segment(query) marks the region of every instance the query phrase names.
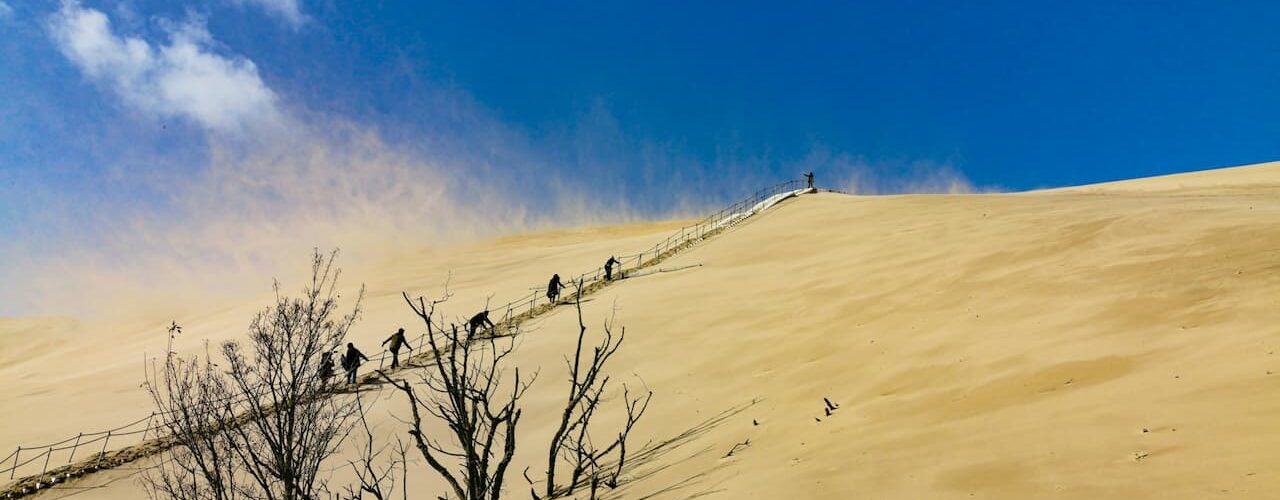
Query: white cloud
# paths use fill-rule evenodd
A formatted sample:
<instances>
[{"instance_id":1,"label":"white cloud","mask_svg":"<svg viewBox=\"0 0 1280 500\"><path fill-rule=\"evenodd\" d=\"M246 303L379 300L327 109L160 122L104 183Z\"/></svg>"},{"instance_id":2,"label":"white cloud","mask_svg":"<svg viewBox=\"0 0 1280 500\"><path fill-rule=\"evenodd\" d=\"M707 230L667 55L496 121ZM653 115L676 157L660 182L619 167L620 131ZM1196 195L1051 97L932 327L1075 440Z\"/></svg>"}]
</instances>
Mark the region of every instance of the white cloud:
<instances>
[{"instance_id":1,"label":"white cloud","mask_svg":"<svg viewBox=\"0 0 1280 500\"><path fill-rule=\"evenodd\" d=\"M129 105L141 111L164 117L186 117L213 131L236 134L281 124L281 114L277 107L277 96L261 79L253 62L241 57L225 57L210 51L212 39L202 25L187 23L170 30L170 40L167 45L153 44L140 38L118 36L113 32L109 18L101 11L83 7L74 1L65 1L59 11L50 18L49 31L62 53L89 78L108 85Z\"/></svg>"},{"instance_id":2,"label":"white cloud","mask_svg":"<svg viewBox=\"0 0 1280 500\"><path fill-rule=\"evenodd\" d=\"M4 19L12 15L13 10L8 4L3 1L0 1L0 19Z\"/></svg>"},{"instance_id":3,"label":"white cloud","mask_svg":"<svg viewBox=\"0 0 1280 500\"><path fill-rule=\"evenodd\" d=\"M289 24L295 27L300 26L306 19L299 4L299 0L232 0L238 4L251 4L262 8L270 14L278 16Z\"/></svg>"}]
</instances>

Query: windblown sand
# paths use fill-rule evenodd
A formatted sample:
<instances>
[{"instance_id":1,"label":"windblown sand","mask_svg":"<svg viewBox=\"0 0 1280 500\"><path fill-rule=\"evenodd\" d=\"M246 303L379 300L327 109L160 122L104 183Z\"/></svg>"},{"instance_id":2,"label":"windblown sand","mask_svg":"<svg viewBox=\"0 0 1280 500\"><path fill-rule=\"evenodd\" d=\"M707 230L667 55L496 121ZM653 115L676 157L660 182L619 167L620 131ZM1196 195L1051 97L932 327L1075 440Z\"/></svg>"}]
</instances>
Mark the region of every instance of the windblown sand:
<instances>
[{"instance_id":1,"label":"windblown sand","mask_svg":"<svg viewBox=\"0 0 1280 500\"><path fill-rule=\"evenodd\" d=\"M1051 191L990 195L853 197L833 194L807 195L790 201L661 265L665 268L695 267L626 279L583 304L593 334L612 311L628 336L612 370L617 382L645 383L656 395L632 445L658 446L624 473L627 483L606 498L1274 498L1280 494L1280 165L1272 164ZM240 335L254 310L267 303L265 294L237 308L184 318L155 318L92 329L67 320L5 320L0 327L0 446L50 440L135 419L150 411L139 385L143 353L164 350L164 325L174 319L185 325L181 348ZM611 253L629 253L659 240L680 222L525 235L446 252L409 253L373 271L348 272L345 279L369 284L369 307L354 340L368 352L397 326L421 330L398 292L435 294L450 269L456 294L446 309L455 316L469 315L492 293L494 304L523 294L555 271L567 276L597 266ZM577 329L572 308L564 307L530 324L518 339L515 364L541 375L525 401L518 455L504 497L525 498L529 487L518 471L539 472L565 390L565 361ZM48 497L140 498L134 470L118 470L77 482L89 490L56 490ZM403 432L404 406L394 393L371 395L371 419L381 439ZM411 466L410 498L433 498L444 491L420 459ZM335 459L334 486L350 480ZM841 406L831 416L823 414L824 396Z\"/></svg>"}]
</instances>

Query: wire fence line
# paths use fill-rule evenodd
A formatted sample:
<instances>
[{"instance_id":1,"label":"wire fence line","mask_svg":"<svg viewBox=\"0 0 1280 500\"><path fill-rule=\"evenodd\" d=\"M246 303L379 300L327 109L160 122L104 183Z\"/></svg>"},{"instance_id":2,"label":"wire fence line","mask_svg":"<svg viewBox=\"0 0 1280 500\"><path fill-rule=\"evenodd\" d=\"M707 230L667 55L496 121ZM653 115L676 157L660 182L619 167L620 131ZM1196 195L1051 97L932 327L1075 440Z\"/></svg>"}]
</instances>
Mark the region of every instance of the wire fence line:
<instances>
[{"instance_id":1,"label":"wire fence line","mask_svg":"<svg viewBox=\"0 0 1280 500\"><path fill-rule=\"evenodd\" d=\"M157 418L162 418L171 412L152 412L147 416L114 428L93 432L82 432L57 442L33 446L18 446L0 461L0 474L8 476L9 485L0 491L7 498L14 498L64 482L78 475L123 464L166 449L169 443L161 443ZM612 257L619 262L615 268L607 269L603 266L580 274L567 281L578 285L575 294L585 294L604 286L608 281L625 278L629 273L658 264L678 252L725 230L782 200L806 192L818 192L801 180L790 180L763 189L691 225L682 227L663 240L638 253ZM545 286L534 288L528 295L489 309L494 312L503 312L501 319L495 323L508 329L553 308L557 304L550 301ZM428 334L422 334L408 341L410 345L417 344L417 351L413 357L406 357L403 364L407 368L411 359L422 356ZM225 408L247 402L255 395L233 396L214 402ZM392 354L384 350L374 359L382 370ZM83 458L81 463L73 467L77 455ZM368 376L359 383L369 380Z\"/></svg>"},{"instance_id":2,"label":"wire fence line","mask_svg":"<svg viewBox=\"0 0 1280 500\"><path fill-rule=\"evenodd\" d=\"M630 271L655 264L669 256L672 251L702 240L739 222L758 210L758 206L772 198L807 190L805 180L790 180L762 189L743 199L691 225L682 227L663 240L640 252L626 255L612 256L620 262L616 268L619 275L624 276ZM504 321L536 308L546 297L546 286L532 288L527 295L498 306L490 307L491 311L502 311ZM572 277L564 282L589 284L607 278L609 274L603 266Z\"/></svg>"}]
</instances>

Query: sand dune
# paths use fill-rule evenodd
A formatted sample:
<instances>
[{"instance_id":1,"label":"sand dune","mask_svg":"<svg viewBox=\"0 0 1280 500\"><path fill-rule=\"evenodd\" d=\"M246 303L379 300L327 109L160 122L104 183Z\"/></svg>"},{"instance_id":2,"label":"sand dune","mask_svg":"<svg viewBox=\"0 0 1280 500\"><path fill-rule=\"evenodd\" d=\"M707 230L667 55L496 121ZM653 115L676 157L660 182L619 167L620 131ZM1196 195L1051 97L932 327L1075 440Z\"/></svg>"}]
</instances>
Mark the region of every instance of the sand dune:
<instances>
[{"instance_id":1,"label":"sand dune","mask_svg":"<svg viewBox=\"0 0 1280 500\"><path fill-rule=\"evenodd\" d=\"M1109 192L1163 192L1183 190L1187 191L1218 192L1222 194L1246 194L1275 189L1280 181L1276 173L1280 166L1280 162L1267 163L1225 168L1196 172L1086 185L1061 189L1065 191L1102 193Z\"/></svg>"},{"instance_id":2,"label":"sand dune","mask_svg":"<svg viewBox=\"0 0 1280 500\"><path fill-rule=\"evenodd\" d=\"M618 377L637 375L657 394L649 415L636 431L638 442L667 443L638 462L614 498L1275 498L1280 486L1280 167L1266 165L1021 194L854 197L826 193L795 198L669 262L665 268L696 267L624 280L584 304L593 327L615 310L629 337L613 368ZM370 284L370 306L356 342L370 345L396 325L412 323L397 294L401 288L428 293L453 268L457 316L473 310L490 290L517 296L552 272L594 267L603 256L645 246L678 222L529 235L504 239L453 252L409 254L359 277ZM102 330L84 334L77 342L48 345L57 352L33 378L22 378L33 364L5 367L0 376L21 382L3 387L0 444L43 439L97 423L107 426L146 411L136 385L141 346L155 346L169 317L120 331L119 364L91 369L94 352L115 341ZM544 372L527 400L515 470L537 469L562 393L562 356L571 348L576 318L564 307L532 323L519 341L516 364ZM187 320L191 337L235 334L255 304ZM124 470L80 482L91 498L137 498L140 491ZM379 398L372 420L383 436L402 429L393 416L404 411L398 399ZM439 491L424 466L410 483L420 497ZM4 322L3 355L9 360L16 327ZM507 482L513 498L524 497L527 486L518 475ZM841 405L833 415L823 414L824 396Z\"/></svg>"},{"instance_id":3,"label":"sand dune","mask_svg":"<svg viewBox=\"0 0 1280 500\"><path fill-rule=\"evenodd\" d=\"M78 432L104 430L148 415L151 406L139 386L143 376L144 354L154 357L166 348L166 327L175 319L185 329L174 345L180 352L199 352L207 338L214 345L226 339L242 338L252 316L271 301L269 278L263 280L264 293L235 306L173 317L163 316L104 322L44 318L0 320L0 379L22 381L0 387L0 446L59 441ZM458 315L468 315L483 307L490 294L495 305L529 294L528 287L545 283L551 272L576 273L600 266L611 252L624 253L648 247L688 221L666 222L543 232L442 250L409 251L366 269L346 269L342 280L351 299L362 282L368 286L364 317L353 331L352 340L368 352L399 326L409 326L416 318L405 306L400 291L435 292L452 273L451 287ZM297 263L305 269L307 256L304 251ZM295 287L284 284L285 293L296 293Z\"/></svg>"}]
</instances>

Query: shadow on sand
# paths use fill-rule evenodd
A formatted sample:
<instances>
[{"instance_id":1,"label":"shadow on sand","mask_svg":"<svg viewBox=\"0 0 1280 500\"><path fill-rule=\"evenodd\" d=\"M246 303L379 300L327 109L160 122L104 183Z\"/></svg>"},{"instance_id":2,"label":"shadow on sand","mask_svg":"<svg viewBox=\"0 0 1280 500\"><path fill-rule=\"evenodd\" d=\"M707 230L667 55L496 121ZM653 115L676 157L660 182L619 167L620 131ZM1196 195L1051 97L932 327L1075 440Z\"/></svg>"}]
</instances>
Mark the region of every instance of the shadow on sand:
<instances>
[{"instance_id":1,"label":"shadow on sand","mask_svg":"<svg viewBox=\"0 0 1280 500\"><path fill-rule=\"evenodd\" d=\"M638 452L628 458L624 473L619 478L617 488L600 493L597 497L603 500L626 498L641 500L657 498L700 486L714 473L730 465L730 461L718 460L716 465L650 492L632 491L641 487L644 482L667 470L717 451L714 445L709 444L682 458L662 462L663 458L694 443L700 437L763 400L756 399L749 402L737 405L709 418L673 437L661 441L648 443ZM702 490L688 494L684 498L695 498L717 492L714 484ZM617 463L604 466L607 471ZM586 484L582 484L579 488L590 487Z\"/></svg>"}]
</instances>

